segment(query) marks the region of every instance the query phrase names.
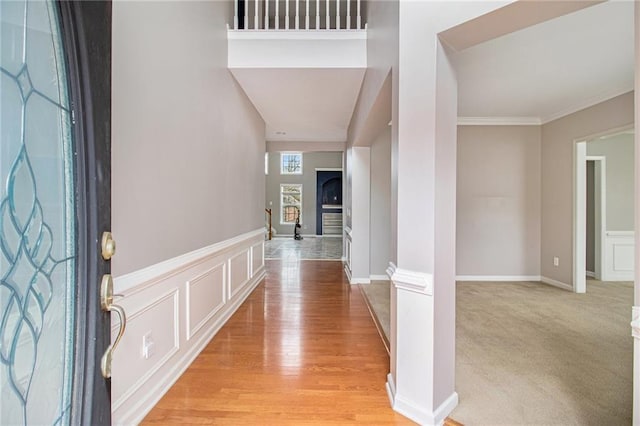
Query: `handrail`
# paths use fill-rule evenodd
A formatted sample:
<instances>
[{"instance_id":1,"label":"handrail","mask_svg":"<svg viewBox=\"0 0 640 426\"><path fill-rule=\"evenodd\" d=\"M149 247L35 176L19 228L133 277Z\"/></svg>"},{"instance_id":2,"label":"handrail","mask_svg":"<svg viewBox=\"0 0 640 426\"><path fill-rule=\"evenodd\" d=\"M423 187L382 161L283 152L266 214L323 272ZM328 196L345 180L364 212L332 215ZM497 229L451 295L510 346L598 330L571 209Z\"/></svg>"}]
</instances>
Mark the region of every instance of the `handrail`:
<instances>
[{"instance_id":1,"label":"handrail","mask_svg":"<svg viewBox=\"0 0 640 426\"><path fill-rule=\"evenodd\" d=\"M268 240L272 240L272 209L266 209L265 207L265 211L268 215Z\"/></svg>"}]
</instances>

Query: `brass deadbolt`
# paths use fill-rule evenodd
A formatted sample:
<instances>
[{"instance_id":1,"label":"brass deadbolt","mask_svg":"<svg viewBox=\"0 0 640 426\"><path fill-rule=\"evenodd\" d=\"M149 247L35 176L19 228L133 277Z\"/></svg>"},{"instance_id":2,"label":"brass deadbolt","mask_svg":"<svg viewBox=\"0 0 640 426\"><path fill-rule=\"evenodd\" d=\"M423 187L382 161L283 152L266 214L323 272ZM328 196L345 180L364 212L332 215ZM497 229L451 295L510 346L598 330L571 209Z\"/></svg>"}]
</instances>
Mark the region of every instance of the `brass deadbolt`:
<instances>
[{"instance_id":1,"label":"brass deadbolt","mask_svg":"<svg viewBox=\"0 0 640 426\"><path fill-rule=\"evenodd\" d=\"M116 244L111 232L104 232L102 236L101 247L102 252L101 253L104 260L110 260L114 256L116 248Z\"/></svg>"}]
</instances>

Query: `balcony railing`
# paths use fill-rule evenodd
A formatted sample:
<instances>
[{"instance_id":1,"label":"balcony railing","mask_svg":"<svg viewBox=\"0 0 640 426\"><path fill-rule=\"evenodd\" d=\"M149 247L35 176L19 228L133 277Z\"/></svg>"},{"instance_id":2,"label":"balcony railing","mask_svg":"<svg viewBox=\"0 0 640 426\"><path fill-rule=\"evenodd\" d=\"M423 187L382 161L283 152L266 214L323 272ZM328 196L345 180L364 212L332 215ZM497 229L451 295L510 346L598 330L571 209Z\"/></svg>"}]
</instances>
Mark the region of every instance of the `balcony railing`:
<instances>
[{"instance_id":1,"label":"balcony railing","mask_svg":"<svg viewBox=\"0 0 640 426\"><path fill-rule=\"evenodd\" d=\"M234 25L234 30L362 30L361 5L361 0L236 0L235 4Z\"/></svg>"}]
</instances>

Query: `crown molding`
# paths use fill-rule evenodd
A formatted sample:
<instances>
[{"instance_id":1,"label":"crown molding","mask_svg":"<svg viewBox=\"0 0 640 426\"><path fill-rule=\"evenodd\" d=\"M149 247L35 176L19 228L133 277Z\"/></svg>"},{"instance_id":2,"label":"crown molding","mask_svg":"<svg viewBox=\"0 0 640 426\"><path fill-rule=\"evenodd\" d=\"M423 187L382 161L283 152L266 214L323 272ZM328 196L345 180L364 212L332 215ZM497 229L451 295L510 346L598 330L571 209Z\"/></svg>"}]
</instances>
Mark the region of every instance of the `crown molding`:
<instances>
[{"instance_id":1,"label":"crown molding","mask_svg":"<svg viewBox=\"0 0 640 426\"><path fill-rule=\"evenodd\" d=\"M582 102L574 104L555 113L541 118L541 124L546 124L550 122L564 117L582 110L596 105L627 93L633 91L633 85L631 88L627 87L619 88L615 90L592 97Z\"/></svg>"},{"instance_id":2,"label":"crown molding","mask_svg":"<svg viewBox=\"0 0 640 426\"><path fill-rule=\"evenodd\" d=\"M461 126L538 126L542 124L540 118L536 117L458 117L457 124Z\"/></svg>"}]
</instances>

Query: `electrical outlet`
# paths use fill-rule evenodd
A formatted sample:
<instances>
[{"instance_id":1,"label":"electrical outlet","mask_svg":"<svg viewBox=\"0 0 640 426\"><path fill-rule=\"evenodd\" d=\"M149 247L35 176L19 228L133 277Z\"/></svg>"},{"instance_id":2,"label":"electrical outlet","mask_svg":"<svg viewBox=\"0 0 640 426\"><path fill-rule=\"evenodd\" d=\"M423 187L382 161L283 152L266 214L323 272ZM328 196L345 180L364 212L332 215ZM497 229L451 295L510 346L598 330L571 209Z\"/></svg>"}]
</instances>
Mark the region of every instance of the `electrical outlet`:
<instances>
[{"instance_id":1,"label":"electrical outlet","mask_svg":"<svg viewBox=\"0 0 640 426\"><path fill-rule=\"evenodd\" d=\"M143 336L142 343L142 355L145 359L149 359L150 358L154 355L155 351L155 343L153 340L151 332L149 332Z\"/></svg>"},{"instance_id":2,"label":"electrical outlet","mask_svg":"<svg viewBox=\"0 0 640 426\"><path fill-rule=\"evenodd\" d=\"M553 265L557 267L558 265L559 267L559 257L555 256L553 259Z\"/></svg>"}]
</instances>

